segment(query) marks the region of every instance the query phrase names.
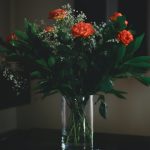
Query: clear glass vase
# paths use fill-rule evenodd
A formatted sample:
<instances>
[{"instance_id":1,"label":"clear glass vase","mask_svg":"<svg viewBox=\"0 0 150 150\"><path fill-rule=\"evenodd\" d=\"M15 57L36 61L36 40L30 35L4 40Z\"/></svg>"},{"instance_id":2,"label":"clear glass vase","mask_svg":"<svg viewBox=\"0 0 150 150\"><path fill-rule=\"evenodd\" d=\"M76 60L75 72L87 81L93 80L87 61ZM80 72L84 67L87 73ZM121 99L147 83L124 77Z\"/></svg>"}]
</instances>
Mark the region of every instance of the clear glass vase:
<instances>
[{"instance_id":1,"label":"clear glass vase","mask_svg":"<svg viewBox=\"0 0 150 150\"><path fill-rule=\"evenodd\" d=\"M62 110L61 114L62 120L62 150L93 150L93 95L91 95L88 97L79 96L75 98L70 98L63 96L62 99Z\"/></svg>"}]
</instances>

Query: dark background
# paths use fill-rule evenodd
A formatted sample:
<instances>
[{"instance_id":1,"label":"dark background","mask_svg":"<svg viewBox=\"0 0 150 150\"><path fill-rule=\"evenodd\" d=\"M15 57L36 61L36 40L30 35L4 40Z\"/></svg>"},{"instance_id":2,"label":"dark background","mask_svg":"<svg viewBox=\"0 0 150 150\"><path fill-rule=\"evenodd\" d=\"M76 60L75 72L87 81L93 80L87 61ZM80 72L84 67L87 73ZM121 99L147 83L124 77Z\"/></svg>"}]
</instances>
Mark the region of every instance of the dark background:
<instances>
[{"instance_id":1,"label":"dark background","mask_svg":"<svg viewBox=\"0 0 150 150\"><path fill-rule=\"evenodd\" d=\"M105 21L106 17L106 0L86 0L86 2L85 4L85 0L75 0L74 5L75 3L75 9L81 11L82 11L87 15L88 21L93 21L98 22Z\"/></svg>"}]
</instances>

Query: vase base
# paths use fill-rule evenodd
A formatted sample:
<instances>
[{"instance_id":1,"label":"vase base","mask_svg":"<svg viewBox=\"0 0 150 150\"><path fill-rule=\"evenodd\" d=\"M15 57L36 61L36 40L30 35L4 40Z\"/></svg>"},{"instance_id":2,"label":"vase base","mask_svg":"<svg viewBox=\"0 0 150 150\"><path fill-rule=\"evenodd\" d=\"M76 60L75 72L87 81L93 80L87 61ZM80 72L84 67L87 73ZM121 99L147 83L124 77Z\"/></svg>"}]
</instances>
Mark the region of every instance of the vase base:
<instances>
[{"instance_id":1,"label":"vase base","mask_svg":"<svg viewBox=\"0 0 150 150\"><path fill-rule=\"evenodd\" d=\"M85 145L81 145L67 144L63 144L62 142L62 150L94 150L93 147L94 146Z\"/></svg>"}]
</instances>

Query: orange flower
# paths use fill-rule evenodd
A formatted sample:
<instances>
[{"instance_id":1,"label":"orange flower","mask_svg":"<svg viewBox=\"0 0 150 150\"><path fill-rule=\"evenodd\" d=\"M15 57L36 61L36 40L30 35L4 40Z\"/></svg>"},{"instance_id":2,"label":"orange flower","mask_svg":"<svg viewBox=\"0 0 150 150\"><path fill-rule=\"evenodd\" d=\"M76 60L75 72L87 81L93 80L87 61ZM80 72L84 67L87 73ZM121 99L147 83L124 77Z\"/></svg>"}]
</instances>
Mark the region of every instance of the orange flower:
<instances>
[{"instance_id":1,"label":"orange flower","mask_svg":"<svg viewBox=\"0 0 150 150\"><path fill-rule=\"evenodd\" d=\"M94 28L93 28L92 24L83 22L78 22L80 23L77 23L73 26L71 30L74 37L81 37L86 38L94 34L95 32Z\"/></svg>"},{"instance_id":2,"label":"orange flower","mask_svg":"<svg viewBox=\"0 0 150 150\"><path fill-rule=\"evenodd\" d=\"M64 9L56 9L50 12L49 13L49 19L53 19L58 20L64 19L66 17L67 13Z\"/></svg>"},{"instance_id":3,"label":"orange flower","mask_svg":"<svg viewBox=\"0 0 150 150\"><path fill-rule=\"evenodd\" d=\"M134 38L131 32L127 30L123 30L120 32L119 33L117 36L117 39L125 45L127 46L129 44L134 40Z\"/></svg>"},{"instance_id":4,"label":"orange flower","mask_svg":"<svg viewBox=\"0 0 150 150\"><path fill-rule=\"evenodd\" d=\"M123 13L117 12L116 12L111 16L108 18L112 21L116 21L118 17L124 16L121 14ZM125 23L126 27L128 25L128 21L126 19Z\"/></svg>"},{"instance_id":5,"label":"orange flower","mask_svg":"<svg viewBox=\"0 0 150 150\"><path fill-rule=\"evenodd\" d=\"M44 32L50 32L54 31L54 27L50 26L46 26L44 29Z\"/></svg>"},{"instance_id":6,"label":"orange flower","mask_svg":"<svg viewBox=\"0 0 150 150\"><path fill-rule=\"evenodd\" d=\"M15 33L12 33L6 37L6 42L9 42L13 40L18 40L18 39Z\"/></svg>"},{"instance_id":7,"label":"orange flower","mask_svg":"<svg viewBox=\"0 0 150 150\"><path fill-rule=\"evenodd\" d=\"M116 21L118 17L123 16L122 13L116 12L111 16L109 17L111 21Z\"/></svg>"}]
</instances>

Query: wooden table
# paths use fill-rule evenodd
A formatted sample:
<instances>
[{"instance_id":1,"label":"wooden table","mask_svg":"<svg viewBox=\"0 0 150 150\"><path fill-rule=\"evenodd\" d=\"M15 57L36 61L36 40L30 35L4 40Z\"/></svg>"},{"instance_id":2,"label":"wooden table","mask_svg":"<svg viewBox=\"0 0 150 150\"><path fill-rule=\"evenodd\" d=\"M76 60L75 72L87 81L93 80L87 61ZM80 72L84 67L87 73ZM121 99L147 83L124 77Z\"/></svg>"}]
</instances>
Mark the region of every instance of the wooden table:
<instances>
[{"instance_id":1,"label":"wooden table","mask_svg":"<svg viewBox=\"0 0 150 150\"><path fill-rule=\"evenodd\" d=\"M0 150L61 150L60 145L61 137L61 133L59 130L43 129L31 129L27 130L19 130L11 131L7 133L0 135ZM123 135L111 134L99 133L95 133L94 136L94 143L95 147L94 150L143 150L150 150L150 137L137 136Z\"/></svg>"}]
</instances>

